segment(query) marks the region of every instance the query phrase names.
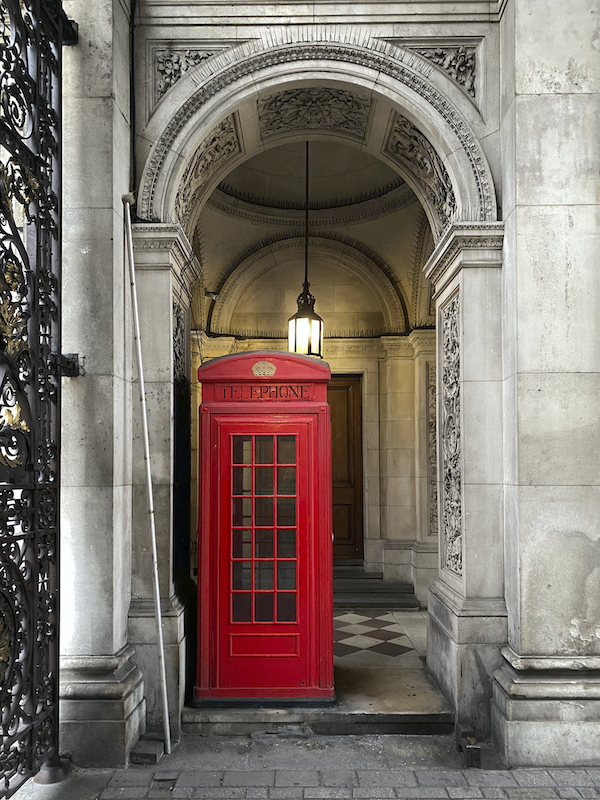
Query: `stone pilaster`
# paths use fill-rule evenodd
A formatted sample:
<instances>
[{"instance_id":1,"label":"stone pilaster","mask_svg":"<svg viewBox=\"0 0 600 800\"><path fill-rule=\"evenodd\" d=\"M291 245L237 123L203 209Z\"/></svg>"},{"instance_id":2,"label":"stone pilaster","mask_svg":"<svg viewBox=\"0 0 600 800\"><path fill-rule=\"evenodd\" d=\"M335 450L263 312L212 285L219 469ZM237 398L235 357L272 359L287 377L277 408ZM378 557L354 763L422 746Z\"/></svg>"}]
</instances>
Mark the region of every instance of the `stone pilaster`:
<instances>
[{"instance_id":1,"label":"stone pilaster","mask_svg":"<svg viewBox=\"0 0 600 800\"><path fill-rule=\"evenodd\" d=\"M492 716L494 741L509 765L587 765L597 763L600 740L600 596L598 576L600 561L600 493L598 396L600 392L600 284L598 278L598 214L600 141L597 137L599 65L592 11L585 0L554 4L509 0L501 21L502 53L502 190L506 237L503 265L505 419L505 535L508 644L494 682Z\"/></svg>"},{"instance_id":2,"label":"stone pilaster","mask_svg":"<svg viewBox=\"0 0 600 800\"><path fill-rule=\"evenodd\" d=\"M500 649L506 641L506 611L504 599L502 421L502 329L500 283L503 228L501 224L463 223L447 229L425 267L425 273L435 286L437 318L437 404L439 575L431 589L429 599L428 664L441 687L454 704L458 721L475 729L480 737L490 733L491 675L501 662Z\"/></svg>"},{"instance_id":3,"label":"stone pilaster","mask_svg":"<svg viewBox=\"0 0 600 800\"><path fill-rule=\"evenodd\" d=\"M177 451L181 444L178 440L176 427L177 413L190 414L189 376L190 372L189 317L192 284L199 276L198 262L179 224L140 224L133 227L134 255L140 319L140 330L150 434L150 444L166 666L171 729L174 737L179 736L185 688L185 637L184 614L189 585L189 517L183 521L176 515L183 502L177 499L177 492L183 489L187 509L189 505L189 476L184 487L177 486ZM136 395L134 400L132 601L129 613L129 642L135 646L135 662L143 673L146 685L147 723L150 729L162 728L162 716L152 588L152 565L148 523L147 498L140 413L134 408L139 399ZM178 457L189 460L189 418L185 433L187 451ZM177 403L188 407L177 410Z\"/></svg>"},{"instance_id":4,"label":"stone pilaster","mask_svg":"<svg viewBox=\"0 0 600 800\"><path fill-rule=\"evenodd\" d=\"M129 57L126 38L113 40L113 30L128 30L127 5L111 0L100 4L79 0L67 0L64 11L79 24L79 44L64 51L63 86L63 298L63 351L78 353L85 374L63 381L61 514L60 725L61 751L82 766L126 766L130 751L145 727L144 687L140 671L131 663L132 650L127 645L127 615L130 599L132 470L131 461L131 325L129 284L124 266L122 194L130 189Z\"/></svg>"}]
</instances>

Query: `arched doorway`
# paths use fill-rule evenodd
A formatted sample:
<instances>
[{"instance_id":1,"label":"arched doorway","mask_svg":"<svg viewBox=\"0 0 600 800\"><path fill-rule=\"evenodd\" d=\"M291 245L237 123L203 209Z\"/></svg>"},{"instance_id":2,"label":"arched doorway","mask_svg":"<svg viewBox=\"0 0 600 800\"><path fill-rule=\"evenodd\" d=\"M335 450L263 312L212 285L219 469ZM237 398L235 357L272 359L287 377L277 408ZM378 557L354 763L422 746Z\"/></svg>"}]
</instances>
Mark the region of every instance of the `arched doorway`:
<instances>
[{"instance_id":1,"label":"arched doorway","mask_svg":"<svg viewBox=\"0 0 600 800\"><path fill-rule=\"evenodd\" d=\"M191 360L280 342L281 323L295 308L278 309L298 292L298 205L294 197L294 156L299 141L314 140L325 166L332 163L332 151L345 165L340 173L349 187L352 175L362 171L367 183L356 180L357 192L330 193L335 179L322 180L323 207L313 209L321 221L317 235L311 232L311 251L322 298L331 297L331 329L340 334L329 339L325 357L336 371L363 375L363 463L365 467L365 560L393 577L411 574L425 601L428 587L438 571L436 548L439 528L442 532L442 566L454 591L466 591L462 565L452 561L452 552L464 548L461 517L452 532L446 522L457 484L461 509L460 471L450 456L442 455L440 473L436 474L434 422L435 368L434 307L430 284L422 269L436 242L428 274L440 280L440 253L450 260L457 225L464 233L457 250L482 248L477 235L496 218L495 198L486 160L470 125L478 123L472 109L449 101L440 76L431 82L426 62L395 47L372 41L301 42L292 32L281 41L254 41L195 68L167 94L146 128L144 141L154 143L146 152L138 206L138 217L154 224L136 231L139 250L151 229L156 240L163 224L184 243L188 264L197 259L200 268L197 282L188 280L186 306L194 332ZM446 659L456 660L460 647L452 631L441 626L435 642L441 672ZM436 491L443 486L443 521L438 524ZM459 677L445 687L455 701ZM456 312L450 296L441 320ZM346 298L336 306L334 288Z\"/></svg>"}]
</instances>

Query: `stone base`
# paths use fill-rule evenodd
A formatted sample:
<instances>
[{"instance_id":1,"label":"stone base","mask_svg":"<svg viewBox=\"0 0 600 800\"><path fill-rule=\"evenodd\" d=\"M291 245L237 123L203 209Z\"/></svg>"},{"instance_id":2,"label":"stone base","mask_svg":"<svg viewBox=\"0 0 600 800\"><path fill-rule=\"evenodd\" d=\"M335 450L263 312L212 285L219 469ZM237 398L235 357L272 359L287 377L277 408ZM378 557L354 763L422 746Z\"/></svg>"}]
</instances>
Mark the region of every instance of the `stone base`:
<instances>
[{"instance_id":1,"label":"stone base","mask_svg":"<svg viewBox=\"0 0 600 800\"><path fill-rule=\"evenodd\" d=\"M478 738L488 738L491 726L490 714L492 675L502 662L500 651L507 639L507 624L505 603L502 599L472 599L462 597L443 582L438 579L430 589L428 609L427 664L440 687L454 707L457 721L465 727L472 728Z\"/></svg>"},{"instance_id":2,"label":"stone base","mask_svg":"<svg viewBox=\"0 0 600 800\"><path fill-rule=\"evenodd\" d=\"M438 575L438 549L437 542L401 541L385 540L383 544L383 579L413 584L414 592L421 607L426 608L428 604L429 589Z\"/></svg>"},{"instance_id":3,"label":"stone base","mask_svg":"<svg viewBox=\"0 0 600 800\"><path fill-rule=\"evenodd\" d=\"M105 767L114 768L127 766L130 752L145 730L145 712L144 685L141 672L130 660L134 649L129 645L114 656L78 656L61 658L60 689L60 752L77 765L85 767Z\"/></svg>"},{"instance_id":4,"label":"stone base","mask_svg":"<svg viewBox=\"0 0 600 800\"><path fill-rule=\"evenodd\" d=\"M506 647L502 652L506 660L494 675L492 710L492 738L500 754L509 767L534 766L600 766L600 670L596 664L593 671L585 666L583 659L567 668L566 659L544 659L546 669L532 669L525 659L519 659Z\"/></svg>"},{"instance_id":5,"label":"stone base","mask_svg":"<svg viewBox=\"0 0 600 800\"><path fill-rule=\"evenodd\" d=\"M160 674L156 641L157 637L154 604L153 600L147 599L132 601L129 614L128 629L129 642L135 647L134 661L143 674L146 691L147 719L147 728L151 731L163 731L163 718ZM184 607L175 597L167 601L162 601L162 626L165 655L165 664L171 736L177 740L181 734L181 719L185 693L186 645L184 625Z\"/></svg>"}]
</instances>

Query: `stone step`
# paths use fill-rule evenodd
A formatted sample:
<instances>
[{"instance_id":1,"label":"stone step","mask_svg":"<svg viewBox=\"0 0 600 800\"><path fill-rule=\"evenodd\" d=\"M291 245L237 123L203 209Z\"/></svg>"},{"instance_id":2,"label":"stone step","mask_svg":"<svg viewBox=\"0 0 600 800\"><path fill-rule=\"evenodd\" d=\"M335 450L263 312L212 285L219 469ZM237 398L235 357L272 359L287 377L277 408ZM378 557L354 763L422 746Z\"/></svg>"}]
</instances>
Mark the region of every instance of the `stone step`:
<instances>
[{"instance_id":1,"label":"stone step","mask_svg":"<svg viewBox=\"0 0 600 800\"><path fill-rule=\"evenodd\" d=\"M371 608L391 609L400 610L419 610L419 604L414 594L402 593L372 593L338 592L334 592L334 609Z\"/></svg>"},{"instance_id":2,"label":"stone step","mask_svg":"<svg viewBox=\"0 0 600 800\"><path fill-rule=\"evenodd\" d=\"M395 594L413 594L413 587L411 584L403 583L376 581L360 579L353 580L347 579L338 579L334 578L333 585L334 593L372 593Z\"/></svg>"},{"instance_id":3,"label":"stone step","mask_svg":"<svg viewBox=\"0 0 600 800\"><path fill-rule=\"evenodd\" d=\"M333 571L333 576L334 580L353 580L357 579L372 580L382 580L384 575L380 572L366 572L360 567L338 567L334 566Z\"/></svg>"}]
</instances>

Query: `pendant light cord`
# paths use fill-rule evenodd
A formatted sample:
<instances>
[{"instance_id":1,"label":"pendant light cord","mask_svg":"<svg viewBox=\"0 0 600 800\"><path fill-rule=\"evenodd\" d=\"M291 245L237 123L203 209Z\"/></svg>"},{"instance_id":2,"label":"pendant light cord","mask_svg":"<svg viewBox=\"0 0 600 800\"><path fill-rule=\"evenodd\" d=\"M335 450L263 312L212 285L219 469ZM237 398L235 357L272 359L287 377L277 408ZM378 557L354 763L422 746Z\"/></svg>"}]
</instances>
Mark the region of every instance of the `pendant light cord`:
<instances>
[{"instance_id":1,"label":"pendant light cord","mask_svg":"<svg viewBox=\"0 0 600 800\"><path fill-rule=\"evenodd\" d=\"M306 175L305 198L305 277L304 279L305 289L308 290L308 244L309 232L308 228L309 206L309 142L307 139L306 144Z\"/></svg>"}]
</instances>

